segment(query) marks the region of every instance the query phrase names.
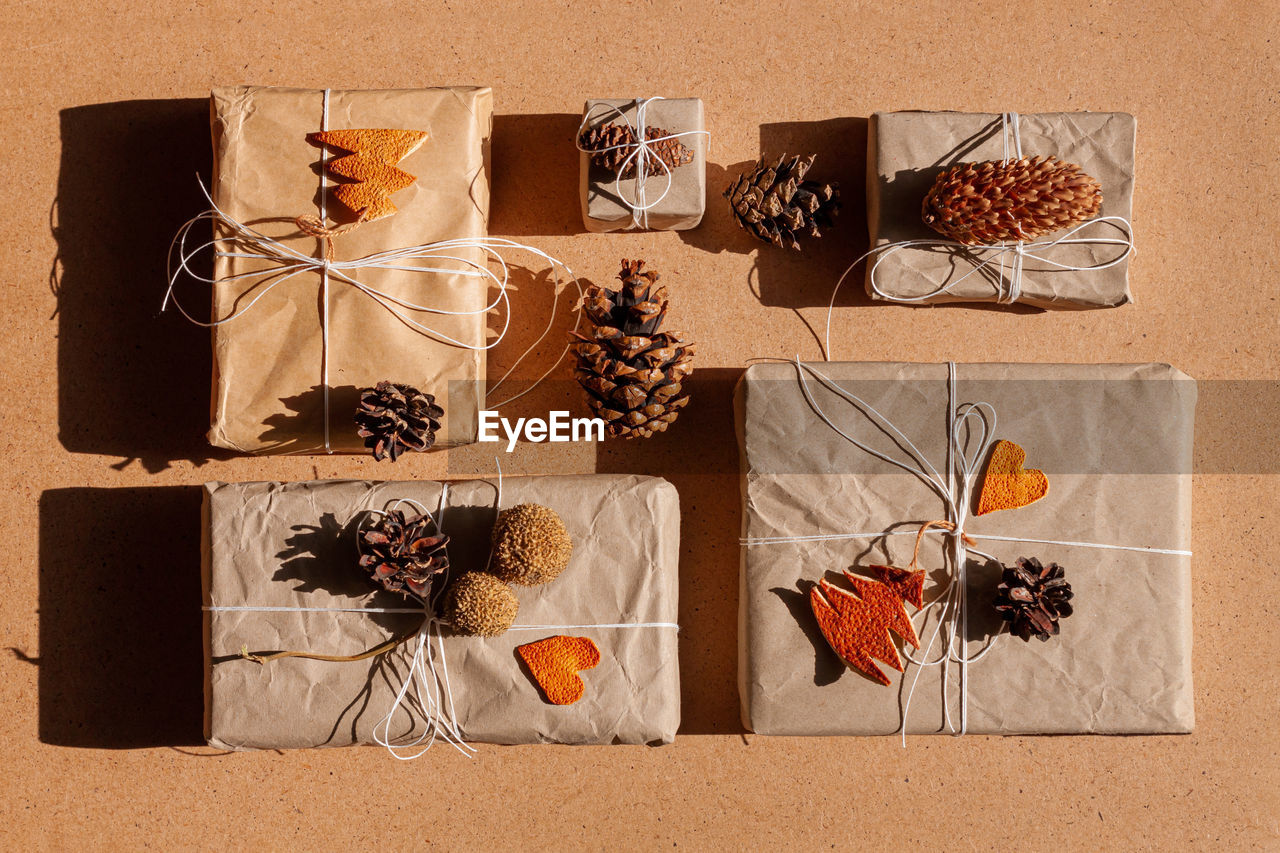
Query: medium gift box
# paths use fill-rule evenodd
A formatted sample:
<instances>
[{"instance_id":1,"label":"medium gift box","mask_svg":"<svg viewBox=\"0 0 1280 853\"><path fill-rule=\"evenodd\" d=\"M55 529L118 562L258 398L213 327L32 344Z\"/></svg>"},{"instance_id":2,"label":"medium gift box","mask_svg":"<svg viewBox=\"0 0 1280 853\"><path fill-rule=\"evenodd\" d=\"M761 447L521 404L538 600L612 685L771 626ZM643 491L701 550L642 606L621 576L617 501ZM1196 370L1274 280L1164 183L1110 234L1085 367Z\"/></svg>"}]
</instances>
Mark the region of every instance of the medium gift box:
<instances>
[{"instance_id":1,"label":"medium gift box","mask_svg":"<svg viewBox=\"0 0 1280 853\"><path fill-rule=\"evenodd\" d=\"M681 715L676 631L680 508L675 488L660 478L619 475L580 475L475 480L455 483L334 481L291 483L209 483L205 490L203 560L206 660L206 736L211 745L232 749L320 747L376 742L413 743L431 729L424 704L443 710L439 739L501 743L666 743L674 737ZM260 664L240 656L242 651L295 650L334 655L359 653L414 630L423 621L423 608L412 599L371 584L369 571L357 565L357 531L368 514L397 506L430 512L448 539L449 577L486 568L498 504L503 508L534 502L559 514L572 541L572 557L560 576L539 586L512 586L520 604L513 627L498 637L463 636L436 626L426 635L427 659L403 702L396 698L417 666L412 642L367 660L337 662L285 657ZM518 647L555 636L588 637L599 651L598 663L577 673L585 689L576 703L556 705L545 699ZM391 710L389 730L376 728Z\"/></svg>"},{"instance_id":2,"label":"medium gift box","mask_svg":"<svg viewBox=\"0 0 1280 853\"><path fill-rule=\"evenodd\" d=\"M1125 113L1091 112L1018 114L908 111L875 113L870 120L868 136L867 215L872 256L867 265L866 286L872 299L912 303L979 302L1018 302L1042 308L1077 309L1116 307L1133 301L1128 282L1128 259L1132 244L1130 221L1134 180L1135 118ZM954 164L1033 157L1046 154L1079 167L1101 185L1101 209L1094 221L1017 245L965 246L946 239L923 223L922 203L938 175Z\"/></svg>"},{"instance_id":3,"label":"medium gift box","mask_svg":"<svg viewBox=\"0 0 1280 853\"><path fill-rule=\"evenodd\" d=\"M580 159L580 200L584 224L589 231L598 233L631 229L650 230L686 230L698 226L705 212L707 135L705 131L703 103L699 98L593 99L586 101L579 137ZM598 146L607 148L604 164L599 156L593 157L583 143L593 132L601 134ZM634 142L638 131L653 140L646 152L638 151ZM612 125L618 135L603 135ZM650 168L640 168L642 160Z\"/></svg>"},{"instance_id":4,"label":"medium gift box","mask_svg":"<svg viewBox=\"0 0 1280 853\"><path fill-rule=\"evenodd\" d=\"M744 724L756 733L787 735L1180 733L1192 730L1190 545L1192 433L1196 384L1169 365L763 363L747 370L736 391L736 410L743 463L743 538L740 610L740 696ZM1041 642L1035 629L1026 640L995 606L1018 558L1060 566L1074 596ZM818 620L834 613L853 634L844 637Z\"/></svg>"},{"instance_id":5,"label":"medium gift box","mask_svg":"<svg viewBox=\"0 0 1280 853\"><path fill-rule=\"evenodd\" d=\"M214 155L213 203L222 215L272 240L276 258L243 243L224 221L215 220L212 426L208 436L214 445L245 452L302 453L363 451L364 447L351 422L360 390L384 380L411 385L432 396L446 409L437 447L474 441L485 363L487 280L474 272L487 261L479 247L456 245L425 272L396 257L354 268L342 265L378 253L449 240L484 238L489 208L488 142L491 128L492 94L488 87L466 87L371 91L315 90L239 86L213 90L211 108ZM301 231L296 218L310 215L322 226L351 226L354 216L341 195L361 183L341 177L343 157L349 164L368 165L391 193L380 200L377 217L324 239ZM317 146L313 134L367 129L421 132L426 140L397 159L411 143L390 155L371 149L351 152L336 145ZM332 269L298 268L291 252L310 259L332 254ZM364 143L339 140L359 149Z\"/></svg>"}]
</instances>

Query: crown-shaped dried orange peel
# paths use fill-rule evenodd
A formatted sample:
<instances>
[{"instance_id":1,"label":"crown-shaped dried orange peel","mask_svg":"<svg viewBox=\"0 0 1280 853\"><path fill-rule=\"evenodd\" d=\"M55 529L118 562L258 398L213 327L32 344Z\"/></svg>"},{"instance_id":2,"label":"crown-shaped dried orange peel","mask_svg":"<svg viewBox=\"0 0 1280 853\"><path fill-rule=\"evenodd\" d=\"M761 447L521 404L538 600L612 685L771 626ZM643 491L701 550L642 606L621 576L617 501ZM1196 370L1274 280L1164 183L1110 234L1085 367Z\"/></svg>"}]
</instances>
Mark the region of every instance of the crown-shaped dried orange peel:
<instances>
[{"instance_id":1,"label":"crown-shaped dried orange peel","mask_svg":"<svg viewBox=\"0 0 1280 853\"><path fill-rule=\"evenodd\" d=\"M585 693L585 684L577 672L597 666L601 658L598 648L590 638L559 635L517 647L517 652L526 665L541 688L548 702L558 705L566 705L576 703Z\"/></svg>"},{"instance_id":2,"label":"crown-shaped dried orange peel","mask_svg":"<svg viewBox=\"0 0 1280 853\"><path fill-rule=\"evenodd\" d=\"M918 650L920 646L918 635L904 607L906 601L918 608L923 606L924 572L874 564L868 569L880 582L861 577L846 570L843 575L853 587L853 592L837 587L824 578L810 590L810 604L824 638L845 663L883 685L890 685L890 680L873 661L879 660L900 672L905 670L890 631Z\"/></svg>"},{"instance_id":3,"label":"crown-shaped dried orange peel","mask_svg":"<svg viewBox=\"0 0 1280 853\"><path fill-rule=\"evenodd\" d=\"M995 511L1026 506L1039 500L1048 493L1049 481L1043 471L1036 469L1025 469L1026 452L1021 446L1009 440L998 440L993 446L979 494L979 501L976 515L984 515Z\"/></svg>"},{"instance_id":4,"label":"crown-shaped dried orange peel","mask_svg":"<svg viewBox=\"0 0 1280 853\"><path fill-rule=\"evenodd\" d=\"M349 182L339 184L334 191L335 198L363 221L372 221L395 213L397 209L390 197L392 193L407 188L416 180L415 176L396 167L399 162L419 148L430 137L425 131L392 129L344 129L309 133L306 138L311 144L348 152L346 156L332 158L323 166L328 174Z\"/></svg>"}]
</instances>

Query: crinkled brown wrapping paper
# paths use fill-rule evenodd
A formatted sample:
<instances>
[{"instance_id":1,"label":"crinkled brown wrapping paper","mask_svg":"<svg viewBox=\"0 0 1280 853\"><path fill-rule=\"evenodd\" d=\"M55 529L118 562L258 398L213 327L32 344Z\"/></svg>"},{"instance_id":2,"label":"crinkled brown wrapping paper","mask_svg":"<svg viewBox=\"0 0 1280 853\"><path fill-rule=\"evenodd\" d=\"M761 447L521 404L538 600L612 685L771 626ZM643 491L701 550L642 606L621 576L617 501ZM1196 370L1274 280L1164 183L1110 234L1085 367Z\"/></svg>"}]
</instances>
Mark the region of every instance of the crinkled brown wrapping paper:
<instances>
[{"instance_id":1,"label":"crinkled brown wrapping paper","mask_svg":"<svg viewBox=\"0 0 1280 853\"><path fill-rule=\"evenodd\" d=\"M940 668L908 666L906 678L882 665L894 683L887 688L844 668L816 630L806 596L809 583L858 563L909 564L916 528L924 521L945 517L941 500L917 479L861 452L820 421L800 392L795 364L766 364L750 367L738 387L736 403L743 462L744 538L903 530L886 538L744 546L740 597L739 678L744 724L761 734L870 735L896 733L910 680L921 672L907 721L908 733L933 733L944 729ZM1045 469L1051 483L1047 497L1032 505L969 519L968 533L1190 551L1192 428L1196 385L1168 365L1052 365L958 364L957 403L987 400L997 411L996 437L1013 440L1027 449L1027 467ZM1023 554L1063 564L1076 595L1076 613L1062 622L1062 635L1044 643L1001 635L987 657L969 666L969 733L1180 733L1192 730L1190 560L1188 556L978 539L977 547L1008 564ZM947 365L899 363L826 363L814 367L891 419L940 471L946 471ZM989 606L998 577L989 566L970 560L970 652L1000 623ZM843 430L885 453L893 448L856 410L810 380L816 404ZM926 602L936 594L943 539L933 536L922 550ZM949 710L958 726L959 700L954 666ZM927 643L931 618L921 636Z\"/></svg>"},{"instance_id":2,"label":"crinkled brown wrapping paper","mask_svg":"<svg viewBox=\"0 0 1280 853\"><path fill-rule=\"evenodd\" d=\"M678 140L695 153L692 162L671 170L670 187L662 201L648 210L648 230L684 230L694 228L701 222L705 209L707 136L703 133L689 133ZM634 179L624 179L618 185L616 173L592 164L588 155L582 152L580 171L580 199L584 224L589 231L600 233L633 228L633 209L627 205L635 202ZM704 108L699 98L653 100L648 103L646 125L660 127L673 134L704 130ZM636 99L591 99L586 102L583 113L592 115L589 127L597 127L623 121L619 115L606 107L617 107L634 127L636 120ZM668 186L666 174L647 177L646 190L648 203L652 205Z\"/></svg>"},{"instance_id":3,"label":"crinkled brown wrapping paper","mask_svg":"<svg viewBox=\"0 0 1280 853\"><path fill-rule=\"evenodd\" d=\"M981 113L908 111L874 113L869 126L867 200L871 247L907 240L944 239L921 221L921 202L939 172L955 163L1000 159L1006 155L1000 114ZM1136 121L1126 113L1078 112L1021 114L1019 123L1024 156L1053 155L1078 165L1100 182L1104 196L1101 215L1131 218L1134 173ZM1066 271L1027 259L1020 302L1044 308L1075 309L1114 307L1134 301L1128 286L1128 259L1103 270ZM961 255L958 250L911 247L885 254L874 271L880 290L897 298L918 296L973 271L972 256ZM996 262L929 302L997 301L999 275L1008 275ZM1059 246L1047 252L1055 262L1085 267L1117 257L1118 246ZM1107 224L1094 224L1075 236L1123 237L1121 232ZM875 259L867 265L867 292L874 298L869 279Z\"/></svg>"},{"instance_id":4,"label":"crinkled brown wrapping paper","mask_svg":"<svg viewBox=\"0 0 1280 853\"><path fill-rule=\"evenodd\" d=\"M413 185L393 195L398 212L335 238L336 258L346 261L376 252L448 239L483 237L487 232L492 92L483 86L408 90L330 91L329 128L401 128L427 131L430 139L398 165L417 177ZM211 443L243 452L323 453L321 284L319 274L303 273L274 288L241 316L213 329L214 369ZM323 91L241 86L213 90L211 107L214 154L213 200L225 213L305 254L319 254L317 240L299 235L291 220L302 213L318 214L319 164L328 154L306 142L306 134L322 129ZM398 319L367 295L332 279L329 300L329 364L331 448L342 453L364 450L351 422L359 389L387 379L410 384L436 396L447 409L438 447L474 441L485 362L484 352L461 348L427 336ZM487 283L479 278L447 274L361 269L352 277L395 298L450 311L475 313L453 316L409 312L415 320L459 341L486 344ZM215 261L214 317L227 317L248 303L263 285L252 279L225 280L252 270L270 268L264 261L220 257ZM346 212L331 195L327 205L331 217ZM457 255L483 263L481 252L463 249Z\"/></svg>"},{"instance_id":5,"label":"crinkled brown wrapping paper","mask_svg":"<svg viewBox=\"0 0 1280 853\"><path fill-rule=\"evenodd\" d=\"M467 740L503 743L655 743L672 741L681 715L676 631L671 627L512 630L497 639L445 635L448 672L461 729ZM358 653L417 626L420 616L334 612L206 611L205 632L209 662L206 689L206 733L211 745L235 749L333 746L372 742L371 730L394 702L387 666L367 661L335 663L284 658L263 666L235 657L241 649L299 649L334 654ZM206 606L357 607L405 607L402 596L374 589L356 562L353 518L396 499L414 499L433 511L440 504L440 482L319 481L298 483L207 484L205 505L204 580ZM623 474L508 478L503 482L503 507L531 501L549 506L562 516L575 544L571 564L556 581L537 587L515 587L520 603L517 625L557 625L677 621L679 505L675 488L663 479ZM602 653L599 666L583 672L586 695L572 706L549 705L517 657L515 647L559 633L593 638ZM454 573L484 567L494 515L495 483L478 480L450 484L443 520ZM398 673L406 672L410 653L404 645L389 657ZM407 732L410 720L401 712L392 733Z\"/></svg>"}]
</instances>

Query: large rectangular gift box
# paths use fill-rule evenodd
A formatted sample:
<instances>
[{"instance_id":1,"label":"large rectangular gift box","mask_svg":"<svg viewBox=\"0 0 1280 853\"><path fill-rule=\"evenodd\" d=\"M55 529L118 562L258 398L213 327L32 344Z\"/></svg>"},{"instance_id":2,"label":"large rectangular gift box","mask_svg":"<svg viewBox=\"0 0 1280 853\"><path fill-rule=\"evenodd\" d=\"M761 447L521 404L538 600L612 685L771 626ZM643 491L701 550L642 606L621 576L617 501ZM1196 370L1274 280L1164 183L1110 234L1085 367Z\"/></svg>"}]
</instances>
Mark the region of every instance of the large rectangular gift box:
<instances>
[{"instance_id":1,"label":"large rectangular gift box","mask_svg":"<svg viewBox=\"0 0 1280 853\"><path fill-rule=\"evenodd\" d=\"M617 173L592 163L589 155L583 151L580 158L580 202L584 224L589 231L598 233L640 228L651 230L684 230L694 228L700 223L705 211L707 137L704 132L704 112L702 100L695 98L652 98L645 102L645 126L662 128L672 135L679 134L678 141L693 152L693 161L671 170L669 178L666 173L644 177L643 197L637 193L637 177L618 179ZM634 127L638 120L638 99L590 99L584 106L585 129L626 122Z\"/></svg>"},{"instance_id":2,"label":"large rectangular gift box","mask_svg":"<svg viewBox=\"0 0 1280 853\"><path fill-rule=\"evenodd\" d=\"M1190 576L1191 468L1195 383L1168 365L913 364L909 363L771 363L750 367L737 388L736 405L742 455L744 507L740 610L740 695L744 724L757 734L876 735L906 733L1183 733L1193 729ZM949 519L944 494L969 511L963 526L977 549L1009 567L1022 555L1061 565L1074 592L1074 614L1060 622L1061 633L1045 642L1012 637L992 606L1001 567L974 552L966 562L965 605L952 611L935 637L941 605L930 605L953 574L944 552L954 540L936 528L925 536L919 566L926 571L923 612L907 605L928 655L897 644L923 662L941 658L948 625L966 638L950 665L919 666L904 660L905 675L881 663L887 687L842 664L817 626L807 592L820 578L846 589L845 568L866 576L868 565L909 566L917 531L924 522ZM977 484L968 491L947 476L949 413L978 402L994 430L986 437L1014 441L1026 451L1026 465L1048 475L1048 494L1030 505L974 516ZM978 414L955 424L968 437L967 458L979 456ZM937 491L912 471L936 473ZM973 463L975 484L984 475L984 458ZM906 464L902 469L867 450Z\"/></svg>"},{"instance_id":3,"label":"large rectangular gift box","mask_svg":"<svg viewBox=\"0 0 1280 853\"><path fill-rule=\"evenodd\" d=\"M957 163L1004 159L1015 151L1011 121L1017 123L1023 156L1052 155L1079 166L1101 184L1103 200L1100 216L1131 219L1134 172L1136 123L1132 114L1105 112L1010 114L906 111L873 113L868 132L867 216L872 250L881 249L867 264L867 289L871 298L913 302L995 302L1007 297L1014 266L1012 253L1006 253L1003 265L992 253L976 252L948 241L923 223L920 207L939 172ZM1102 242L1065 244L1030 251L1044 259L1025 258L1018 302L1043 308L1076 309L1116 307L1133 301L1128 282L1128 258L1106 268L1078 270L1062 268L1102 266L1123 255L1127 225L1102 221L1087 225L1068 239L1096 238ZM888 251L882 247L904 241L929 241ZM1045 243L1067 235L1061 232L1037 240Z\"/></svg>"},{"instance_id":4,"label":"large rectangular gift box","mask_svg":"<svg viewBox=\"0 0 1280 853\"><path fill-rule=\"evenodd\" d=\"M361 652L414 629L422 620L417 614L361 612L370 608L405 609L413 602L375 587L357 561L355 530L364 512L410 499L434 513L441 502L441 482L320 481L297 483L212 483L205 486L203 559L206 656L206 736L211 745L233 749L320 747L373 742L373 728L389 711L409 666L410 648L403 646L383 658L340 663L288 658L260 664L238 657L241 650L297 650L342 655ZM532 502L548 506L561 516L574 543L571 563L557 579L537 587L515 587L520 603L515 627L497 638L457 636L442 627L443 657L435 657L435 674L447 677L461 735L467 740L501 743L664 743L673 740L681 716L676 630L679 544L679 504L675 488L660 478L620 475L505 478L501 485L502 507ZM496 483L478 479L449 484L441 518L453 574L484 568L495 514ZM515 647L559 634L592 638L600 650L600 664L581 673L586 693L574 705L548 705L517 655ZM420 714L402 708L393 719L392 734L412 739L425 730Z\"/></svg>"},{"instance_id":5,"label":"large rectangular gift box","mask_svg":"<svg viewBox=\"0 0 1280 853\"><path fill-rule=\"evenodd\" d=\"M357 452L364 447L351 422L360 390L383 380L409 384L435 396L446 409L443 430L436 439L441 447L474 441L485 363L484 351L451 344L446 337L478 348L486 343L486 280L458 273L469 268L458 260L432 263L437 272L363 268L343 273L382 295L379 299L331 273L326 295L319 272L310 269L284 280L275 262L252 257L220 228L212 301L214 319L236 317L213 328L214 362L211 443L243 452L324 453L326 418L331 452ZM311 145L306 136L322 129L400 129L426 131L428 140L397 164L416 179L391 197L397 212L332 238L335 261L352 261L374 253L446 240L484 237L487 233L492 92L487 86L374 91L314 90L239 86L213 90L211 103L214 156L213 201L223 213L302 254L320 257L323 250L318 239L300 233L293 220L303 214L321 214L321 163L339 155ZM335 179L327 177L323 206L332 224L342 223L343 206L333 195ZM485 258L477 248L462 248L448 253L483 266ZM390 308L435 331L431 335L398 318ZM410 311L404 302L452 313ZM329 394L324 393L326 359Z\"/></svg>"}]
</instances>

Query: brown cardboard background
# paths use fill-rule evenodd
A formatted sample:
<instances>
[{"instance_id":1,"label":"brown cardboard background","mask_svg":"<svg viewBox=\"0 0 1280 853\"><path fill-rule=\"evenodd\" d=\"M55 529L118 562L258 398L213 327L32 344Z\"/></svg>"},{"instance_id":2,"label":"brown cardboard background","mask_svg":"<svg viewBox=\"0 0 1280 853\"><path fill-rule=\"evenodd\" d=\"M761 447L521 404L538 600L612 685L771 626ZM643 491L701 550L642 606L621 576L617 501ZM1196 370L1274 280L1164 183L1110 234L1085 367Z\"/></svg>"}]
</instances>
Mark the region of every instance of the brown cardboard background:
<instances>
[{"instance_id":1,"label":"brown cardboard background","mask_svg":"<svg viewBox=\"0 0 1280 853\"><path fill-rule=\"evenodd\" d=\"M0 532L7 551L0 585L0 841L9 846L247 847L564 845L572 848L897 845L1052 848L1221 846L1274 847L1279 836L1280 738L1277 733L1275 476L1202 474L1194 482L1195 735L1163 738L948 738L803 740L740 736L734 682L738 496L729 392L746 355L818 355L806 322L819 329L826 288L866 241L859 204L866 117L873 109L1126 110L1139 117L1132 307L1070 314L962 308L867 307L857 278L845 293L835 327L841 358L903 360L1170 361L1199 380L1280 377L1277 348L1276 76L1279 14L1276 3L1006 4L642 3L241 3L131 5L55 1L6 9L0 88L3 310L0 314L4 488ZM175 317L157 317L165 248L176 225L200 206L192 175L210 164L203 100L211 86L239 82L303 86L383 87L480 82L496 90L492 233L536 241L593 281L612 278L619 257L646 257L671 286L673 324L701 343L694 401L672 434L642 447L524 447L503 466L523 472L636 471L667 476L682 491L682 734L670 748L483 747L474 762L442 749L406 767L376 749L216 756L199 741L198 482L392 474L368 459L231 457L207 447L208 338ZM572 132L584 97L643 94L703 97L712 134L707 218L690 233L580 234ZM805 258L754 246L730 221L716 192L763 144L819 152L814 177L841 177L847 206L839 225ZM1249 411L1249 428L1206 410L1197 454L1219 453L1221 443L1275 440L1274 425ZM488 454L408 458L393 475L435 477ZM512 341L530 340L538 305L524 296L527 321Z\"/></svg>"}]
</instances>

